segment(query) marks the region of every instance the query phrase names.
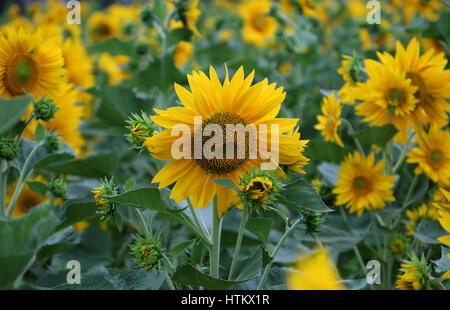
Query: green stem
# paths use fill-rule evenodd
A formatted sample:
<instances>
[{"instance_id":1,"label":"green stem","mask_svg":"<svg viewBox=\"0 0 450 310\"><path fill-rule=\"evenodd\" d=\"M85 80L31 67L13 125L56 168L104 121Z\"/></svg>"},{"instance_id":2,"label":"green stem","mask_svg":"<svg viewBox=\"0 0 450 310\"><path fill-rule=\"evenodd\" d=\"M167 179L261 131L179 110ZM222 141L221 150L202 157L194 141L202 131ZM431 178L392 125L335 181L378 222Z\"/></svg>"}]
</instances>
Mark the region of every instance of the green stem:
<instances>
[{"instance_id":1,"label":"green stem","mask_svg":"<svg viewBox=\"0 0 450 310\"><path fill-rule=\"evenodd\" d=\"M145 233L146 237L150 237L151 236L151 232L148 226L147 225L145 220L143 216L141 211L139 209L135 208L137 214L144 228Z\"/></svg>"},{"instance_id":2,"label":"green stem","mask_svg":"<svg viewBox=\"0 0 450 310\"><path fill-rule=\"evenodd\" d=\"M382 249L380 241L378 232L376 219L372 210L370 210L371 220L373 228L375 239L377 247L377 250L380 254Z\"/></svg>"},{"instance_id":3,"label":"green stem","mask_svg":"<svg viewBox=\"0 0 450 310\"><path fill-rule=\"evenodd\" d=\"M357 245L356 243L354 246L353 244L353 250L356 256L361 269L365 275L367 275L366 271L366 267L363 260ZM373 285L371 284L370 286L373 291L375 289Z\"/></svg>"},{"instance_id":4,"label":"green stem","mask_svg":"<svg viewBox=\"0 0 450 310\"><path fill-rule=\"evenodd\" d=\"M399 214L397 219L392 228L393 229L397 228L401 221L401 216L403 212L404 212L408 205L409 200L412 194L412 192L416 185L417 184L419 175L415 174L415 175L411 183L410 184L407 194L403 203Z\"/></svg>"},{"instance_id":5,"label":"green stem","mask_svg":"<svg viewBox=\"0 0 450 310\"><path fill-rule=\"evenodd\" d=\"M406 157L406 156L408 152L410 142L413 138L410 137L407 143L403 149L397 162L394 166L393 171L393 173L396 173L401 166L401 165Z\"/></svg>"},{"instance_id":6,"label":"green stem","mask_svg":"<svg viewBox=\"0 0 450 310\"><path fill-rule=\"evenodd\" d=\"M275 248L271 254L270 253L271 261L266 267L257 289L257 290L261 290L266 280L268 275L274 259L278 253L281 247L290 233L296 226L297 224L301 222L300 218L299 220L298 218L292 225L289 229L285 231L285 232L277 244Z\"/></svg>"},{"instance_id":7,"label":"green stem","mask_svg":"<svg viewBox=\"0 0 450 310\"><path fill-rule=\"evenodd\" d=\"M194 220L194 222L197 228L198 233L202 235L204 239L209 239L199 221L195 211L189 198L188 197L187 201L189 208L191 212L192 216Z\"/></svg>"},{"instance_id":8,"label":"green stem","mask_svg":"<svg viewBox=\"0 0 450 310\"><path fill-rule=\"evenodd\" d=\"M359 140L354 136L355 132L352 126L348 120L342 118L341 120L340 118L341 123L346 125L348 127L349 131L349 133L352 137L358 150L363 156L365 155L364 150Z\"/></svg>"},{"instance_id":9,"label":"green stem","mask_svg":"<svg viewBox=\"0 0 450 310\"><path fill-rule=\"evenodd\" d=\"M172 290L176 290L170 277L166 271L164 271L164 275L167 283L171 291Z\"/></svg>"},{"instance_id":10,"label":"green stem","mask_svg":"<svg viewBox=\"0 0 450 310\"><path fill-rule=\"evenodd\" d=\"M1 217L6 214L5 213L6 211L5 207L6 200L5 202L6 196L7 180L9 169L9 163L5 160L1 160L0 163L0 207L2 211L1 210L0 217Z\"/></svg>"},{"instance_id":11,"label":"green stem","mask_svg":"<svg viewBox=\"0 0 450 310\"><path fill-rule=\"evenodd\" d=\"M27 171L31 163L31 160L34 155L37 151L41 145L40 142L30 153L27 158L22 168L13 196L9 204L8 208L6 212L6 216L9 217L12 213L14 209L16 203L22 191L26 181L30 176L33 172L32 168L27 174Z\"/></svg>"},{"instance_id":12,"label":"green stem","mask_svg":"<svg viewBox=\"0 0 450 310\"><path fill-rule=\"evenodd\" d=\"M237 263L239 255L241 245L243 237L243 234L247 217L248 210L248 206L244 206L244 208L242 216L238 235L236 243L235 250L230 270L228 278L229 281L233 278L233 274L235 270Z\"/></svg>"},{"instance_id":13,"label":"green stem","mask_svg":"<svg viewBox=\"0 0 450 310\"><path fill-rule=\"evenodd\" d=\"M211 276L215 278L219 278L220 248L221 230L221 226L222 222L218 215L217 206L218 204L216 195L213 201L212 216L212 246L210 252L210 272Z\"/></svg>"},{"instance_id":14,"label":"green stem","mask_svg":"<svg viewBox=\"0 0 450 310\"><path fill-rule=\"evenodd\" d=\"M18 136L16 141L19 141L20 140L22 136L25 131L25 130L32 121L33 120L35 115L34 114L33 112L30 117L26 122L22 130Z\"/></svg>"}]
</instances>

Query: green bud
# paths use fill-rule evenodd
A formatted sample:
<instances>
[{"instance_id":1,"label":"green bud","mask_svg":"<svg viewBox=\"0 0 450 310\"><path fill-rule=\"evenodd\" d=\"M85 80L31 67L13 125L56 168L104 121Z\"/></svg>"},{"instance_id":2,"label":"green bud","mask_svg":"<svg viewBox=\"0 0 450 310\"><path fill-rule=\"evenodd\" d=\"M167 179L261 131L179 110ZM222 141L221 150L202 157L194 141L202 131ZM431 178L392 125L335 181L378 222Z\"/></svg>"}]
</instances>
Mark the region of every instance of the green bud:
<instances>
[{"instance_id":1,"label":"green bud","mask_svg":"<svg viewBox=\"0 0 450 310\"><path fill-rule=\"evenodd\" d=\"M136 45L136 52L139 56L143 56L147 54L148 54L149 50L149 45L141 42Z\"/></svg>"},{"instance_id":2,"label":"green bud","mask_svg":"<svg viewBox=\"0 0 450 310\"><path fill-rule=\"evenodd\" d=\"M392 233L388 238L388 248L390 252L394 255L403 256L409 249L410 241L405 235L398 233Z\"/></svg>"},{"instance_id":3,"label":"green bud","mask_svg":"<svg viewBox=\"0 0 450 310\"><path fill-rule=\"evenodd\" d=\"M53 102L53 99L45 99L45 96L36 102L33 102L34 106L34 114L37 120L44 120L42 121L47 122L50 120L55 117L55 113L59 110Z\"/></svg>"},{"instance_id":4,"label":"green bud","mask_svg":"<svg viewBox=\"0 0 450 310\"><path fill-rule=\"evenodd\" d=\"M110 180L106 179L102 180L100 186L95 188L92 192L94 194L94 198L98 207L97 212L100 216L100 221L108 221L112 219L116 214L117 203L112 202L108 201L106 197L113 196L117 195L118 191L118 186L114 185L113 176Z\"/></svg>"},{"instance_id":5,"label":"green bud","mask_svg":"<svg viewBox=\"0 0 450 310\"><path fill-rule=\"evenodd\" d=\"M154 27L153 26L154 16L151 7L147 7L149 6L145 7L141 10L140 15L141 20L144 24L150 28Z\"/></svg>"},{"instance_id":6,"label":"green bud","mask_svg":"<svg viewBox=\"0 0 450 310\"><path fill-rule=\"evenodd\" d=\"M45 137L45 146L47 150L49 153L53 153L58 151L61 145L60 142L61 138L59 136L57 131L48 131Z\"/></svg>"},{"instance_id":7,"label":"green bud","mask_svg":"<svg viewBox=\"0 0 450 310\"><path fill-rule=\"evenodd\" d=\"M67 184L64 180L60 179L54 179L48 184L48 188L51 193L54 197L60 198L67 199Z\"/></svg>"},{"instance_id":8,"label":"green bud","mask_svg":"<svg viewBox=\"0 0 450 310\"><path fill-rule=\"evenodd\" d=\"M125 24L123 28L122 29L123 34L127 36L132 35L134 32L136 28L136 24L134 22L130 22L126 24Z\"/></svg>"},{"instance_id":9,"label":"green bud","mask_svg":"<svg viewBox=\"0 0 450 310\"><path fill-rule=\"evenodd\" d=\"M11 161L19 155L19 151L20 151L19 147L15 139L2 137L1 139L0 137L0 158L4 159L8 161Z\"/></svg>"},{"instance_id":10,"label":"green bud","mask_svg":"<svg viewBox=\"0 0 450 310\"><path fill-rule=\"evenodd\" d=\"M302 219L302 223L305 224L306 228L306 234L311 235L318 233L321 231L321 225L323 224L324 220L321 216L321 214L319 213L304 209L301 213L302 213L303 218Z\"/></svg>"},{"instance_id":11,"label":"green bud","mask_svg":"<svg viewBox=\"0 0 450 310\"><path fill-rule=\"evenodd\" d=\"M163 255L162 256L163 251L160 247L160 241L155 241L150 238L146 239L138 236L134 236L135 240L134 244L130 246L133 255L134 255L137 266L137 268L142 268L148 271L156 269L157 270L161 267Z\"/></svg>"},{"instance_id":12,"label":"green bud","mask_svg":"<svg viewBox=\"0 0 450 310\"><path fill-rule=\"evenodd\" d=\"M145 147L143 144L147 138L153 136L155 129L153 124L149 116L145 112L141 112L141 116L137 115L138 114L133 113L131 118L125 122L129 125L125 127L130 131L127 135L125 135L131 146L134 149L141 151L145 149Z\"/></svg>"}]
</instances>

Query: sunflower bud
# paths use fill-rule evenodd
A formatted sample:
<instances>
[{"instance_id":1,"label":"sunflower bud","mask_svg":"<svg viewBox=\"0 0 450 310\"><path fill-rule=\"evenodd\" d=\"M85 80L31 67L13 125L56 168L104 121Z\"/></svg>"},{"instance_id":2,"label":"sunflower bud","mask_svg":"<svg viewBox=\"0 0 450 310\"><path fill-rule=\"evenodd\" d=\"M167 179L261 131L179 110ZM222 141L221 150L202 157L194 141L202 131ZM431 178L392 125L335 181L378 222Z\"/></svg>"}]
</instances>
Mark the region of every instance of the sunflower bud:
<instances>
[{"instance_id":1,"label":"sunflower bud","mask_svg":"<svg viewBox=\"0 0 450 310\"><path fill-rule=\"evenodd\" d=\"M162 250L160 247L160 242L151 240L151 238L147 239L137 236L133 245L130 246L136 262L138 268L142 268L148 271L156 269L157 270L161 267L163 255L162 254Z\"/></svg>"},{"instance_id":2,"label":"sunflower bud","mask_svg":"<svg viewBox=\"0 0 450 310\"><path fill-rule=\"evenodd\" d=\"M154 27L153 26L154 16L151 7L145 7L141 10L140 15L141 21L147 26L150 28Z\"/></svg>"},{"instance_id":3,"label":"sunflower bud","mask_svg":"<svg viewBox=\"0 0 450 310\"><path fill-rule=\"evenodd\" d=\"M113 202L109 202L106 197L113 196L118 193L118 186L115 185L112 178L109 180L105 179L101 181L101 186L96 188L92 191L96 203L98 207L96 212L101 216L100 221L109 221L116 213L117 204Z\"/></svg>"},{"instance_id":4,"label":"sunflower bud","mask_svg":"<svg viewBox=\"0 0 450 310\"><path fill-rule=\"evenodd\" d=\"M2 137L1 139L0 137L0 158L7 160L7 161L11 161L19 155L19 150L20 152L17 142L12 138L6 138Z\"/></svg>"},{"instance_id":5,"label":"sunflower bud","mask_svg":"<svg viewBox=\"0 0 450 310\"><path fill-rule=\"evenodd\" d=\"M137 25L133 22L128 22L130 23L125 24L122 29L123 34L127 36L131 35L135 32L136 26Z\"/></svg>"},{"instance_id":6,"label":"sunflower bud","mask_svg":"<svg viewBox=\"0 0 450 310\"><path fill-rule=\"evenodd\" d=\"M307 211L306 209L301 212L303 217L302 219L302 223L305 224L306 228L306 234L311 235L313 235L320 232L321 230L321 225L323 224L324 220L321 216L321 214L319 213L308 210Z\"/></svg>"},{"instance_id":7,"label":"sunflower bud","mask_svg":"<svg viewBox=\"0 0 450 310\"><path fill-rule=\"evenodd\" d=\"M145 43L141 42L136 45L136 51L137 55L141 56L145 56L149 51L149 45Z\"/></svg>"},{"instance_id":8,"label":"sunflower bud","mask_svg":"<svg viewBox=\"0 0 450 310\"><path fill-rule=\"evenodd\" d=\"M41 120L45 122L50 122L48 121L55 117L55 113L59 110L53 102L53 99L46 99L45 96L36 102L33 102L34 106L34 114L37 120Z\"/></svg>"},{"instance_id":9,"label":"sunflower bud","mask_svg":"<svg viewBox=\"0 0 450 310\"><path fill-rule=\"evenodd\" d=\"M132 148L141 151L145 148L143 144L147 138L152 137L155 129L154 126L149 117L145 112L141 112L141 116L133 113L131 118L125 122L129 125L125 127L129 130L129 134L125 135L131 145Z\"/></svg>"},{"instance_id":10,"label":"sunflower bud","mask_svg":"<svg viewBox=\"0 0 450 310\"><path fill-rule=\"evenodd\" d=\"M404 273L398 275L397 288L405 290L415 290L430 289L430 280L431 266L427 264L427 262L423 254L420 260L415 253L410 254L410 259L404 260L401 266L400 271Z\"/></svg>"},{"instance_id":11,"label":"sunflower bud","mask_svg":"<svg viewBox=\"0 0 450 310\"><path fill-rule=\"evenodd\" d=\"M405 236L401 234L396 233L389 236L388 241L388 247L390 252L394 255L398 255L400 256L407 252L409 247L409 239Z\"/></svg>"},{"instance_id":12,"label":"sunflower bud","mask_svg":"<svg viewBox=\"0 0 450 310\"><path fill-rule=\"evenodd\" d=\"M253 207L258 211L258 207L260 207L273 202L274 200L274 194L280 189L277 184L274 176L270 172L253 168L241 178L240 184L238 187L240 196Z\"/></svg>"},{"instance_id":13,"label":"sunflower bud","mask_svg":"<svg viewBox=\"0 0 450 310\"><path fill-rule=\"evenodd\" d=\"M355 53L354 53L352 57L350 57L350 62L349 66L347 70L348 75L350 76L353 82L353 83L360 82L363 80L363 60L360 56Z\"/></svg>"},{"instance_id":14,"label":"sunflower bud","mask_svg":"<svg viewBox=\"0 0 450 310\"><path fill-rule=\"evenodd\" d=\"M64 180L60 179L54 179L48 184L48 188L52 195L57 198L67 199L67 184Z\"/></svg>"},{"instance_id":15,"label":"sunflower bud","mask_svg":"<svg viewBox=\"0 0 450 310\"><path fill-rule=\"evenodd\" d=\"M51 153L57 152L59 149L61 144L60 143L61 138L59 136L57 131L49 131L46 133L45 140L45 146L48 152Z\"/></svg>"}]
</instances>

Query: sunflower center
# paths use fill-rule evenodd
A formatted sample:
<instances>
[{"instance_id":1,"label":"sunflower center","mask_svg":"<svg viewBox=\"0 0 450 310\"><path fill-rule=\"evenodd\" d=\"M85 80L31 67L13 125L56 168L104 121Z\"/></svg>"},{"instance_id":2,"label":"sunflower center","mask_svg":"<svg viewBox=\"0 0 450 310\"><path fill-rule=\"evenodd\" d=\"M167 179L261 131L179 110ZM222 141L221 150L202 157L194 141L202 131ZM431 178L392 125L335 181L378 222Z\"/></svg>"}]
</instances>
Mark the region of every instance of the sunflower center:
<instances>
[{"instance_id":1,"label":"sunflower center","mask_svg":"<svg viewBox=\"0 0 450 310\"><path fill-rule=\"evenodd\" d=\"M367 182L365 178L361 177L357 177L354 181L354 186L355 184L356 189L361 190L363 190L367 188Z\"/></svg>"},{"instance_id":2,"label":"sunflower center","mask_svg":"<svg viewBox=\"0 0 450 310\"><path fill-rule=\"evenodd\" d=\"M404 98L403 94L400 90L396 89L391 89L389 92L389 104L396 106L400 103L403 102Z\"/></svg>"},{"instance_id":3,"label":"sunflower center","mask_svg":"<svg viewBox=\"0 0 450 310\"><path fill-rule=\"evenodd\" d=\"M112 32L110 26L106 24L100 24L94 28L94 33L100 36L109 36Z\"/></svg>"},{"instance_id":4,"label":"sunflower center","mask_svg":"<svg viewBox=\"0 0 450 310\"><path fill-rule=\"evenodd\" d=\"M246 120L235 114L227 112L219 112L212 115L211 118L203 122L202 127L202 131L208 125L218 125L222 128L223 136L222 146L223 148L223 158L213 158L211 159L205 158L204 151L201 159L195 159L199 165L201 167L209 173L217 175L227 174L241 167L249 158L249 133L245 132L245 154L244 158L239 158L237 152L238 148L237 144L238 140L236 131L233 141L234 156L231 158L227 158L226 153L227 155L226 126L227 124L234 125L243 125L244 127L249 124ZM212 137L203 135L202 140L202 146L204 150L205 143ZM213 152L215 147L214 145L212 150ZM231 145L227 146L231 148Z\"/></svg>"},{"instance_id":5,"label":"sunflower center","mask_svg":"<svg viewBox=\"0 0 450 310\"><path fill-rule=\"evenodd\" d=\"M35 84L38 78L39 70L38 66L31 56L27 55L21 54L12 59L9 66L8 66L3 74L2 78L6 89L10 94L12 96L16 96L25 94L22 88L31 89Z\"/></svg>"},{"instance_id":6,"label":"sunflower center","mask_svg":"<svg viewBox=\"0 0 450 310\"><path fill-rule=\"evenodd\" d=\"M265 26L266 16L263 14L257 14L253 19L253 26L256 30L261 31L265 30Z\"/></svg>"},{"instance_id":7,"label":"sunflower center","mask_svg":"<svg viewBox=\"0 0 450 310\"><path fill-rule=\"evenodd\" d=\"M419 104L423 104L422 105L426 104L427 98L428 96L425 84L423 78L419 75L415 73L409 72L406 75L407 78L411 79L412 85L413 85L419 88L418 89L415 94L415 97L419 100ZM416 108L419 106L417 104Z\"/></svg>"},{"instance_id":8,"label":"sunflower center","mask_svg":"<svg viewBox=\"0 0 450 310\"><path fill-rule=\"evenodd\" d=\"M438 164L441 160L441 152L437 150L435 150L431 152L431 160L434 164Z\"/></svg>"}]
</instances>

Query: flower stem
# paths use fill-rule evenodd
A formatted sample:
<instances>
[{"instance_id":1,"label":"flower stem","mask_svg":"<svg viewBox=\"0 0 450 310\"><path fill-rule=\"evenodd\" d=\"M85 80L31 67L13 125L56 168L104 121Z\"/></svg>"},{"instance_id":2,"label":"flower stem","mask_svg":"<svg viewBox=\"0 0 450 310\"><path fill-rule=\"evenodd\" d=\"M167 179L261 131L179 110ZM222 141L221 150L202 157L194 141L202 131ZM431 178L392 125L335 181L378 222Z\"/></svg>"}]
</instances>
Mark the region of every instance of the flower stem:
<instances>
[{"instance_id":1,"label":"flower stem","mask_svg":"<svg viewBox=\"0 0 450 310\"><path fill-rule=\"evenodd\" d=\"M1 210L0 217L4 216L6 211L5 206L6 200L5 202L6 197L7 177L8 177L9 167L9 163L5 160L1 160L0 163L0 206Z\"/></svg>"},{"instance_id":2,"label":"flower stem","mask_svg":"<svg viewBox=\"0 0 450 310\"><path fill-rule=\"evenodd\" d=\"M292 225L289 229L287 229L277 244L275 248L271 254L270 253L271 261L265 268L264 273L257 288L257 290L261 290L266 280L272 265L274 259L278 253L281 247L290 233L296 226L297 224L301 222L300 218L299 220L298 218Z\"/></svg>"},{"instance_id":3,"label":"flower stem","mask_svg":"<svg viewBox=\"0 0 450 310\"><path fill-rule=\"evenodd\" d=\"M16 203L22 191L26 181L30 177L33 172L32 168L27 174L27 171L31 163L31 160L41 145L40 142L30 153L25 161L18 179L17 185L13 194L13 196L8 206L8 208L6 212L6 216L9 217L12 213L14 209Z\"/></svg>"},{"instance_id":4,"label":"flower stem","mask_svg":"<svg viewBox=\"0 0 450 310\"><path fill-rule=\"evenodd\" d=\"M188 205L190 210L199 234L201 234L204 239L209 240L209 238L206 234L204 230L199 221L195 211L189 198L187 200Z\"/></svg>"},{"instance_id":5,"label":"flower stem","mask_svg":"<svg viewBox=\"0 0 450 310\"><path fill-rule=\"evenodd\" d=\"M172 290L176 290L170 277L166 271L164 271L164 275L167 283L171 291Z\"/></svg>"},{"instance_id":6,"label":"flower stem","mask_svg":"<svg viewBox=\"0 0 450 310\"><path fill-rule=\"evenodd\" d=\"M413 190L415 187L417 183L419 175L416 174L410 184L407 194L403 203L398 217L392 228L393 229L394 229L400 224L401 220L401 215L404 211L408 205L409 200Z\"/></svg>"},{"instance_id":7,"label":"flower stem","mask_svg":"<svg viewBox=\"0 0 450 310\"><path fill-rule=\"evenodd\" d=\"M341 123L346 125L348 127L349 131L349 133L352 137L359 152L364 156L365 156L364 150L359 140L359 139L354 136L355 132L352 126L348 120L342 118L341 120L340 118Z\"/></svg>"},{"instance_id":8,"label":"flower stem","mask_svg":"<svg viewBox=\"0 0 450 310\"><path fill-rule=\"evenodd\" d=\"M146 237L150 237L151 236L151 232L148 226L147 225L145 220L143 216L141 211L139 209L135 208L137 214L144 228L145 233Z\"/></svg>"},{"instance_id":9,"label":"flower stem","mask_svg":"<svg viewBox=\"0 0 450 310\"><path fill-rule=\"evenodd\" d=\"M242 216L238 235L236 243L235 250L230 270L228 278L229 281L233 278L233 274L235 270L237 263L239 255L241 245L243 237L243 234L247 217L248 210L248 206L244 206L244 208Z\"/></svg>"},{"instance_id":10,"label":"flower stem","mask_svg":"<svg viewBox=\"0 0 450 310\"><path fill-rule=\"evenodd\" d=\"M222 222L218 215L217 206L218 204L216 195L213 201L212 216L212 246L210 252L210 272L211 276L215 278L219 278L220 248L221 230L221 226Z\"/></svg>"}]
</instances>

